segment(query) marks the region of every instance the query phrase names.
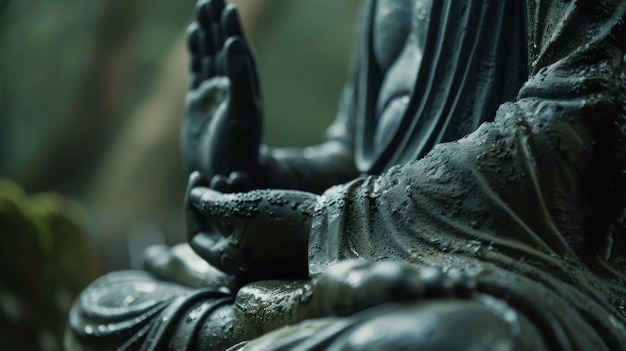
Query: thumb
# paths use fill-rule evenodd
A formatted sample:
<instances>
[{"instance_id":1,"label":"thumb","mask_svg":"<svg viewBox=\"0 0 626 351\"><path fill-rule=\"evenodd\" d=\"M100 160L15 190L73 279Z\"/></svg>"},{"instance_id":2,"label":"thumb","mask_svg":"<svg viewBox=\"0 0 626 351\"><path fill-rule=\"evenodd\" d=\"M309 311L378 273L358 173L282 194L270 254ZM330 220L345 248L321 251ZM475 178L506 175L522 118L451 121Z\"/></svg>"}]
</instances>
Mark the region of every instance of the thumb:
<instances>
[{"instance_id":1,"label":"thumb","mask_svg":"<svg viewBox=\"0 0 626 351\"><path fill-rule=\"evenodd\" d=\"M189 193L189 199L192 205L201 212L210 216L225 219L236 219L251 218L258 214L259 210L259 205L263 200L262 194L255 191L246 193L228 194L224 194L207 187L195 187Z\"/></svg>"},{"instance_id":2,"label":"thumb","mask_svg":"<svg viewBox=\"0 0 626 351\"><path fill-rule=\"evenodd\" d=\"M194 187L189 193L189 202L201 212L214 216L218 215L221 216L228 215L232 206L224 206L228 201L224 199L224 194L207 187Z\"/></svg>"}]
</instances>

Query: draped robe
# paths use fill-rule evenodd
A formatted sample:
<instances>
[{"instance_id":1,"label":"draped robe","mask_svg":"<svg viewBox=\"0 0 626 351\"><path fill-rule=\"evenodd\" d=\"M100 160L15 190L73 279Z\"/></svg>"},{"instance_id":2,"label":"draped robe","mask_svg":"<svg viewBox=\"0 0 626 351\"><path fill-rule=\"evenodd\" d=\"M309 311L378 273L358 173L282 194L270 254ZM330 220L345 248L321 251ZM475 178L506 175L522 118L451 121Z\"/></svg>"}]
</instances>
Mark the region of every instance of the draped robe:
<instances>
[{"instance_id":1,"label":"draped robe","mask_svg":"<svg viewBox=\"0 0 626 351\"><path fill-rule=\"evenodd\" d=\"M357 168L367 176L330 189L323 193L312 224L309 246L309 270L314 283L339 262L349 259L373 262L394 261L411 268L434 267L444 272L461 270L476 283L473 301L522 324L516 335L521 340L532 334L548 349L626 349L624 250L626 183L626 67L626 1L527 1L526 8L494 21L499 13L524 2L466 1L440 1L433 8L425 54L407 112L388 144L373 148L371 140L376 124L371 118L374 98L382 78L369 64L369 17L367 13L355 74L344 96L344 111L329 131L329 138L338 140L354 151ZM91 285L74 307L69 323L77 341L92 345L107 343L134 348L189 347L207 333L223 332L210 328L212 318L235 299L227 294L183 287L139 273L110 275ZM391 305L341 318L323 319L272 332L244 345L250 349L316 349L338 345L360 326L390 316L416 315L432 306L419 302L400 306ZM509 70L489 64L507 61ZM529 78L520 86L527 67ZM446 297L435 296L436 300L446 304ZM514 98L510 89L519 89ZM459 28L462 19L470 21Z\"/></svg>"},{"instance_id":2,"label":"draped robe","mask_svg":"<svg viewBox=\"0 0 626 351\"><path fill-rule=\"evenodd\" d=\"M626 213L624 192L625 74L625 1L589 2L529 1L528 10L530 79L521 88L515 100L500 105L493 122L483 123L475 132L457 141L437 145L422 160L391 168L383 176L362 178L329 190L324 194L309 243L310 275L321 274L336 263L348 259L371 261L399 261L415 267L434 266L446 271L461 267L476 278L479 291L502 299L538 326L551 349L623 349L626 345L624 302L624 223Z\"/></svg>"}]
</instances>

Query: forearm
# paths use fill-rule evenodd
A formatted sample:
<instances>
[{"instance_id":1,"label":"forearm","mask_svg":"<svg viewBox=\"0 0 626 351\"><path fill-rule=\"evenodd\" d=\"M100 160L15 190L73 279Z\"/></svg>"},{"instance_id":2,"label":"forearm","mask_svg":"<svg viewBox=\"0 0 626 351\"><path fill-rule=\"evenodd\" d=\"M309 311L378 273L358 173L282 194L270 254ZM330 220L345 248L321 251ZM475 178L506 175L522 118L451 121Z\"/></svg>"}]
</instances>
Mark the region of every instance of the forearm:
<instances>
[{"instance_id":1,"label":"forearm","mask_svg":"<svg viewBox=\"0 0 626 351\"><path fill-rule=\"evenodd\" d=\"M308 147L302 149L288 148L265 149L261 151L260 168L258 183L263 187L272 188L295 189L319 194L334 185L346 182L358 176L358 172L355 166L351 150L341 142L332 140L319 145Z\"/></svg>"},{"instance_id":2,"label":"forearm","mask_svg":"<svg viewBox=\"0 0 626 351\"><path fill-rule=\"evenodd\" d=\"M476 257L476 248L487 243L491 249L488 260L506 265L511 254L545 264L545 272L552 257L596 257L582 252L603 242L599 235L588 237L598 229L607 227L597 219L614 211L608 192L598 188L615 183L610 176L612 164L605 161L611 150L601 145L614 143L603 130L614 122L610 109L603 112L599 106L587 105L589 110L578 111L582 100L554 100L530 98L502 106L494 122L484 124L480 129L459 141L438 145L424 158L391 170L380 176L357 180L323 195L326 201L314 217L309 245L309 267L313 275L323 272L331 263L351 258L377 260L380 256L415 264L431 264L431 254L444 265L453 265L458 255ZM599 121L595 126L588 122L589 118Z\"/></svg>"}]
</instances>

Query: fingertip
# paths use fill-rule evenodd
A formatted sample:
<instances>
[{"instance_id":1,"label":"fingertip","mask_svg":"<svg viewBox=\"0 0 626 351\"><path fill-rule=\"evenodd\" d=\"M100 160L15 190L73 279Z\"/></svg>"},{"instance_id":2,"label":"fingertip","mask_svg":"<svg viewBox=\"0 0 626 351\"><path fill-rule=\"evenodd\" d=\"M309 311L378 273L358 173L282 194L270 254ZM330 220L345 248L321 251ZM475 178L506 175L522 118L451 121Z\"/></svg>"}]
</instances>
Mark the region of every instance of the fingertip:
<instances>
[{"instance_id":1,"label":"fingertip","mask_svg":"<svg viewBox=\"0 0 626 351\"><path fill-rule=\"evenodd\" d=\"M210 0L198 0L195 5L195 12L198 13L205 5Z\"/></svg>"},{"instance_id":2,"label":"fingertip","mask_svg":"<svg viewBox=\"0 0 626 351\"><path fill-rule=\"evenodd\" d=\"M209 264L214 265L220 261L220 257L212 249L216 244L215 240L205 233L201 232L200 233L196 233L190 238L189 243L190 247L201 257L206 260Z\"/></svg>"},{"instance_id":3,"label":"fingertip","mask_svg":"<svg viewBox=\"0 0 626 351\"><path fill-rule=\"evenodd\" d=\"M229 59L236 55L241 55L245 53L245 46L241 37L233 36L231 36L226 40L224 45L226 54Z\"/></svg>"},{"instance_id":4,"label":"fingertip","mask_svg":"<svg viewBox=\"0 0 626 351\"><path fill-rule=\"evenodd\" d=\"M211 183L210 185L211 189L214 189L221 192L225 192L227 190L228 186L228 180L222 175L216 175L211 179Z\"/></svg>"},{"instance_id":5,"label":"fingertip","mask_svg":"<svg viewBox=\"0 0 626 351\"><path fill-rule=\"evenodd\" d=\"M196 171L191 172L189 176L189 183L190 187L197 187L202 182L203 178L200 172L196 170Z\"/></svg>"},{"instance_id":6,"label":"fingertip","mask_svg":"<svg viewBox=\"0 0 626 351\"><path fill-rule=\"evenodd\" d=\"M233 172L229 175L228 182L230 188L230 192L242 192L250 189L249 178L246 173L237 171Z\"/></svg>"},{"instance_id":7,"label":"fingertip","mask_svg":"<svg viewBox=\"0 0 626 351\"><path fill-rule=\"evenodd\" d=\"M197 2L195 11L197 20L201 27L206 29L210 27L211 23L210 12L210 0L203 0Z\"/></svg>"},{"instance_id":8,"label":"fingertip","mask_svg":"<svg viewBox=\"0 0 626 351\"><path fill-rule=\"evenodd\" d=\"M226 6L224 0L209 0L209 5L208 3L209 10L209 14L211 18L212 23L219 24L220 19L223 11Z\"/></svg>"},{"instance_id":9,"label":"fingertip","mask_svg":"<svg viewBox=\"0 0 626 351\"><path fill-rule=\"evenodd\" d=\"M228 178L228 180L230 183L240 181L247 177L247 176L245 172L237 171L233 171L235 172L231 172Z\"/></svg>"},{"instance_id":10,"label":"fingertip","mask_svg":"<svg viewBox=\"0 0 626 351\"><path fill-rule=\"evenodd\" d=\"M208 188L202 187L193 187L189 192L189 201L190 201L192 205L199 209L203 209L205 202L207 192Z\"/></svg>"},{"instance_id":11,"label":"fingertip","mask_svg":"<svg viewBox=\"0 0 626 351\"><path fill-rule=\"evenodd\" d=\"M224 47L225 47L224 52L225 57L223 62L225 74L232 80L239 81L240 77L240 73L245 71L246 66L245 49L245 45L240 37L229 37L226 41Z\"/></svg>"},{"instance_id":12,"label":"fingertip","mask_svg":"<svg viewBox=\"0 0 626 351\"><path fill-rule=\"evenodd\" d=\"M198 41L198 33L199 27L197 23L193 21L187 28L186 34L187 40L187 44L190 51L195 54L199 53L200 47L200 45Z\"/></svg>"},{"instance_id":13,"label":"fingertip","mask_svg":"<svg viewBox=\"0 0 626 351\"><path fill-rule=\"evenodd\" d=\"M221 16L221 24L224 31L226 37L233 36L238 36L243 37L243 31L240 19L238 13L237 5L229 3L226 7Z\"/></svg>"}]
</instances>

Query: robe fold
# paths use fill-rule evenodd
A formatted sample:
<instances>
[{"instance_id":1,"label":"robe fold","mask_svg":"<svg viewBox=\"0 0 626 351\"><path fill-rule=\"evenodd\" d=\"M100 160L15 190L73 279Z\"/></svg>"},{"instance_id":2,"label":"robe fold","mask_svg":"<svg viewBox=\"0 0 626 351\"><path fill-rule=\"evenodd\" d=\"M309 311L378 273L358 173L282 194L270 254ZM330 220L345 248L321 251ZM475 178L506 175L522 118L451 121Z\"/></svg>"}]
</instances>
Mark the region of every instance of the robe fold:
<instances>
[{"instance_id":1,"label":"robe fold","mask_svg":"<svg viewBox=\"0 0 626 351\"><path fill-rule=\"evenodd\" d=\"M547 343L556 349L626 349L626 316L623 309L625 293L624 256L624 182L626 57L624 53L626 3L622 1L585 2L529 1L530 78L519 91L516 101L502 104L495 115L495 120L481 125L477 131L457 141L437 145L424 159L392 168L383 175L360 179L331 189L324 194L314 221L309 250L310 274L319 275L338 262L349 259L372 261L395 260L417 267L433 266L448 270L460 267L478 279L479 291L501 298L542 328L542 333Z\"/></svg>"},{"instance_id":2,"label":"robe fold","mask_svg":"<svg viewBox=\"0 0 626 351\"><path fill-rule=\"evenodd\" d=\"M329 131L329 137L352 147L359 170L368 176L332 188L323 193L313 221L309 243L309 270L314 283L339 262L350 259L368 262L392 261L412 268L433 267L447 273L458 269L476 282L473 298L462 300L438 296L407 304L391 304L340 318L331 316L275 331L231 349L264 350L304 350L337 349L357 345L363 331L383 327L391 319L406 320L409 329L440 313L447 325L455 325L454 311L479 313L486 320L500 320L512 349L607 350L626 349L626 259L626 0L434 1L424 58L407 112L388 144L373 148L371 140L376 125L372 113L383 76L368 64L372 1L368 1L357 65L344 96L344 110ZM74 341L83 345L126 345L129 349L212 348L201 342L203 335L221 332L211 329L211 318L233 300L216 292L179 287L152 277L109 275L87 289L75 305L70 320ZM507 62L508 67L494 66L494 62ZM184 323L199 323L185 329Z\"/></svg>"}]
</instances>

